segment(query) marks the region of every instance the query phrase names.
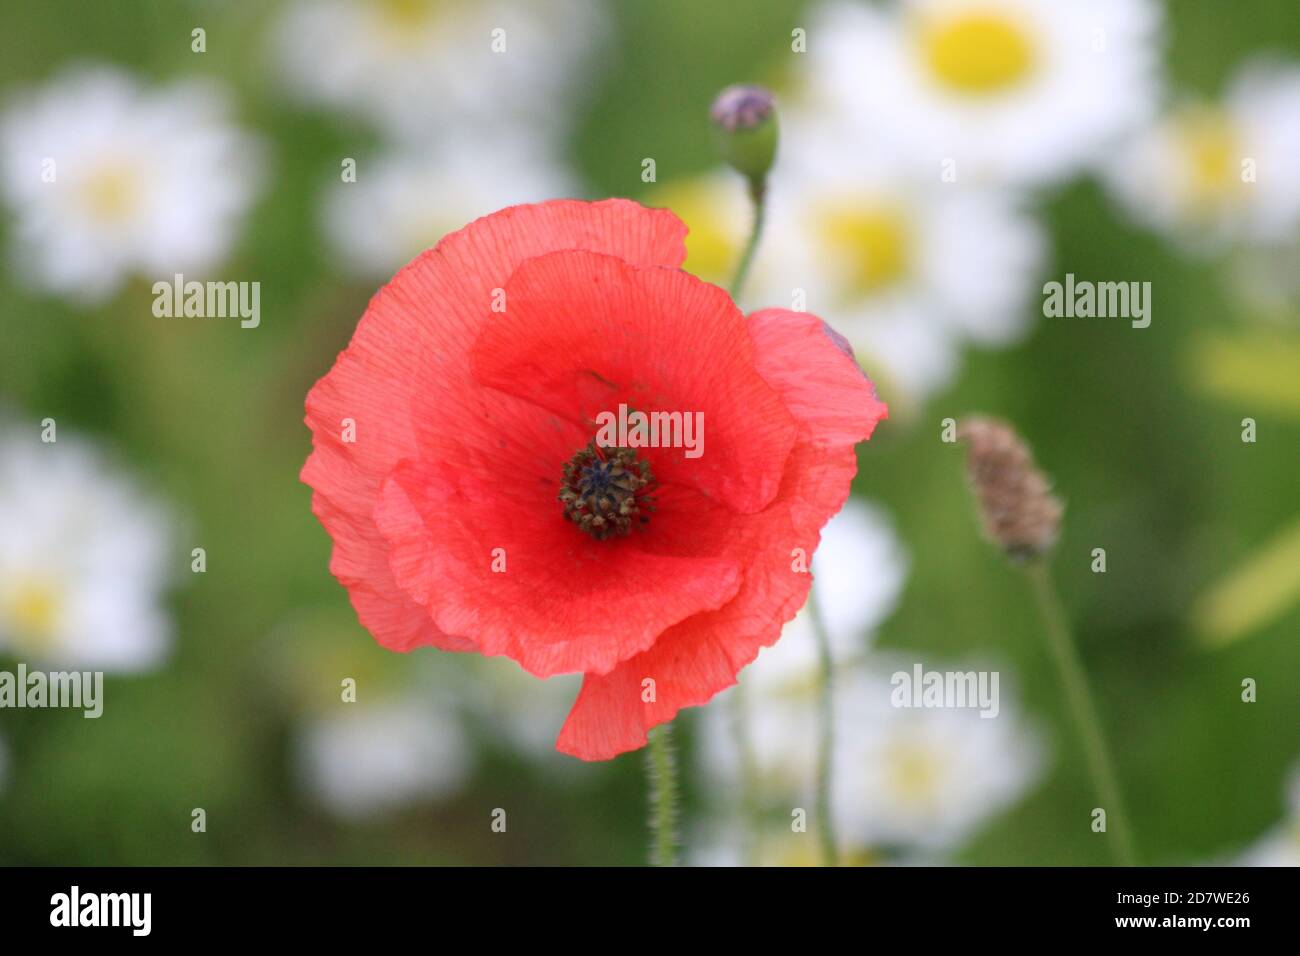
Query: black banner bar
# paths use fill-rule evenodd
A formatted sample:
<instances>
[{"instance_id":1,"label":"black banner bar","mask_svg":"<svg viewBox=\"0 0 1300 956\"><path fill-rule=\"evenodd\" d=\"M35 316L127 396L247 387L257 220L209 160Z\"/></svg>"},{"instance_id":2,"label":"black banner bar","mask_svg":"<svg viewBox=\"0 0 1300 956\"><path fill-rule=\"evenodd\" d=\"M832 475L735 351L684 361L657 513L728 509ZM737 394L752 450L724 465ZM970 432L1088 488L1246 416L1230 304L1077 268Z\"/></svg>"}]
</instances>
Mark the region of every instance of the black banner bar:
<instances>
[{"instance_id":1,"label":"black banner bar","mask_svg":"<svg viewBox=\"0 0 1300 956\"><path fill-rule=\"evenodd\" d=\"M1184 942L1194 936L1230 944L1244 933L1295 928L1293 871L1217 868L1073 869L976 869L919 867L822 870L719 870L343 869L215 868L171 869L0 869L0 911L7 940L75 935L80 942L138 939L236 941L284 935L301 942L363 938L380 928L384 939L399 933L427 939L445 934L446 946L466 932L491 940L511 931L544 933L552 941L564 925L656 934L680 922L702 936L735 934L736 939L769 932L776 922L807 930L811 921L829 931L844 923L862 934L920 930L926 943L946 938L1041 939L1044 930L1068 939L1101 935Z\"/></svg>"}]
</instances>

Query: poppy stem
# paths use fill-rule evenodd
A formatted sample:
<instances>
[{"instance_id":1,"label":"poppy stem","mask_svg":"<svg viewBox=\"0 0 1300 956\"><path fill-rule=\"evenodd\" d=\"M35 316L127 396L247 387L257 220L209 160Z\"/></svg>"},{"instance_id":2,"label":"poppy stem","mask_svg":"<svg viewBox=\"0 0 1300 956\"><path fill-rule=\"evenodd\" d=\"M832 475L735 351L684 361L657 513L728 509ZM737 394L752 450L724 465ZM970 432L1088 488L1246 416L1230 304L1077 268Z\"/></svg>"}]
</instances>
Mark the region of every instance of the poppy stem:
<instances>
[{"instance_id":1,"label":"poppy stem","mask_svg":"<svg viewBox=\"0 0 1300 956\"><path fill-rule=\"evenodd\" d=\"M1035 560L1025 565L1046 629L1049 644L1076 725L1081 736L1091 777L1106 811L1109 832L1113 834L1112 851L1119 866L1134 866L1135 859L1126 813L1091 691L1057 591L1045 561Z\"/></svg>"},{"instance_id":2,"label":"poppy stem","mask_svg":"<svg viewBox=\"0 0 1300 956\"><path fill-rule=\"evenodd\" d=\"M838 866L838 844L831 807L832 758L834 745L833 717L834 713L833 689L834 667L829 636L815 591L809 591L808 607L819 660L819 719L820 723L815 792L815 812L817 819L823 866Z\"/></svg>"},{"instance_id":3,"label":"poppy stem","mask_svg":"<svg viewBox=\"0 0 1300 956\"><path fill-rule=\"evenodd\" d=\"M747 277L760 241L766 217L766 184L764 180L751 180L749 182L749 191L754 211L751 230L730 286L729 291L733 300L738 300L745 281Z\"/></svg>"},{"instance_id":4,"label":"poppy stem","mask_svg":"<svg viewBox=\"0 0 1300 956\"><path fill-rule=\"evenodd\" d=\"M648 734L647 771L649 786L650 822L652 839L651 852L651 864L657 866L675 866L677 862L677 774L671 734L671 723L665 723L650 730Z\"/></svg>"}]
</instances>

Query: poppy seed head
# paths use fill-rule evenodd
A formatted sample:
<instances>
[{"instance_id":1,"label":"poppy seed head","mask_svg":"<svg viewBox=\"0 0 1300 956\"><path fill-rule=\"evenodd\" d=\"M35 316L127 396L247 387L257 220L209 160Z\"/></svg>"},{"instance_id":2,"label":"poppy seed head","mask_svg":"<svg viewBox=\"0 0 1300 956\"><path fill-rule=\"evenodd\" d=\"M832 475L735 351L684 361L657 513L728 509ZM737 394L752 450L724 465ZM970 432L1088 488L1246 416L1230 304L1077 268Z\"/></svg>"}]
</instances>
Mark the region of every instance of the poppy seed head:
<instances>
[{"instance_id":1,"label":"poppy seed head","mask_svg":"<svg viewBox=\"0 0 1300 956\"><path fill-rule=\"evenodd\" d=\"M997 419L974 417L960 421L956 437L968 446L967 471L976 496L987 536L1013 559L1038 558L1051 550L1056 540L1063 512L1063 504L1052 494L1050 482L1036 464L1028 448L1010 425Z\"/></svg>"},{"instance_id":2,"label":"poppy seed head","mask_svg":"<svg viewBox=\"0 0 1300 956\"><path fill-rule=\"evenodd\" d=\"M626 448L602 448L593 440L564 465L562 486L558 497L562 504L564 517L584 532L598 540L625 535L635 527L645 525L654 509L654 498L647 493L654 487L654 477L648 462L638 457L636 451Z\"/></svg>"}]
</instances>

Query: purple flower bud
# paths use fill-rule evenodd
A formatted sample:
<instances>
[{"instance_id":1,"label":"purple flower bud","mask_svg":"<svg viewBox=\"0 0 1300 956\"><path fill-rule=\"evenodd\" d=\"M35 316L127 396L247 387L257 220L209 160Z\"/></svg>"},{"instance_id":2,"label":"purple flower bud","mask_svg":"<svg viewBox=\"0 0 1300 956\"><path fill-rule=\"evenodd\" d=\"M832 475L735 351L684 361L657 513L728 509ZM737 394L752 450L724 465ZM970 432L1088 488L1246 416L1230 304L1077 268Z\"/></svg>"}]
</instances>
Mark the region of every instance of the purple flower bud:
<instances>
[{"instance_id":1,"label":"purple flower bud","mask_svg":"<svg viewBox=\"0 0 1300 956\"><path fill-rule=\"evenodd\" d=\"M775 99L770 90L760 86L743 84L727 87L715 98L710 111L711 120L722 130L728 133L753 129L771 117L775 110Z\"/></svg>"},{"instance_id":2,"label":"purple flower bud","mask_svg":"<svg viewBox=\"0 0 1300 956\"><path fill-rule=\"evenodd\" d=\"M755 194L761 193L764 180L774 161L778 139L778 125L773 94L763 86L737 85L724 89L714 101L710 113L719 152L725 161L748 178Z\"/></svg>"}]
</instances>

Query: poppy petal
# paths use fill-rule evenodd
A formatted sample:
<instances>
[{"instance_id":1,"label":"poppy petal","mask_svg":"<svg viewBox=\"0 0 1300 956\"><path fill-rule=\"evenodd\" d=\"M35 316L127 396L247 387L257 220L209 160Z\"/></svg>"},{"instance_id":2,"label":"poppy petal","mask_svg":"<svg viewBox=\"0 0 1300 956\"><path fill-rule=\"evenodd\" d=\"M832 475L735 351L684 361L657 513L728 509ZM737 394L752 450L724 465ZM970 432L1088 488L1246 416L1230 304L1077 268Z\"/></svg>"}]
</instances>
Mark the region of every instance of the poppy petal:
<instances>
[{"instance_id":1,"label":"poppy petal","mask_svg":"<svg viewBox=\"0 0 1300 956\"><path fill-rule=\"evenodd\" d=\"M800 443L791 455L777 500L760 514L745 518L735 532L736 546L749 551L744 582L735 599L719 611L698 615L667 631L649 650L627 661L607 675L587 675L557 743L558 750L586 759L605 759L645 745L647 729L672 719L682 707L700 705L736 681L737 672L780 637L781 630L807 599L812 579L807 570L825 522L844 505L856 468L855 443L867 437L887 411L856 364L822 329L821 320L811 314L771 310L756 314L751 324L758 369L781 394L800 424ZM647 693L645 680L653 680L653 695Z\"/></svg>"},{"instance_id":2,"label":"poppy petal","mask_svg":"<svg viewBox=\"0 0 1300 956\"><path fill-rule=\"evenodd\" d=\"M742 580L739 563L729 557L698 557L652 554L637 549L635 536L598 541L566 522L555 498L559 472L544 489L525 481L518 494L506 494L499 488L485 488L480 474L444 464L430 467L407 461L386 482L374 517L391 546L391 566L397 582L427 608L440 628L451 634L472 634L483 654L509 656L539 678L570 672L604 673L647 648L668 628L703 612L720 608L735 596Z\"/></svg>"},{"instance_id":3,"label":"poppy petal","mask_svg":"<svg viewBox=\"0 0 1300 956\"><path fill-rule=\"evenodd\" d=\"M468 650L466 639L446 635L433 624L426 610L404 594L391 579L385 542L374 526L372 515L383 481L399 461L417 456L416 422L440 418L455 428L454 414L474 414L448 397L463 396L469 385L468 349L490 316L493 297L523 259L557 249L590 249L643 265L679 266L684 257L685 226L668 211L650 210L623 199L594 203L565 200L505 209L453 233L409 264L373 298L347 349L308 395L306 421L313 434L313 449L300 478L314 489L313 510L335 543L331 569L347 589L362 624L385 646L401 651L429 643L449 650ZM344 440L347 422L354 432L353 440Z\"/></svg>"},{"instance_id":4,"label":"poppy petal","mask_svg":"<svg viewBox=\"0 0 1300 956\"><path fill-rule=\"evenodd\" d=\"M777 391L755 368L756 350L745 319L724 291L679 270L637 267L614 258L588 252L568 251L541 256L522 263L505 287L509 308L486 326L473 351L475 373L479 381L591 426L619 411L692 415L703 427L697 457L688 457L682 448L648 448L646 453L660 482L690 483L743 514L759 511L775 497L787 456L795 441L797 425Z\"/></svg>"}]
</instances>

